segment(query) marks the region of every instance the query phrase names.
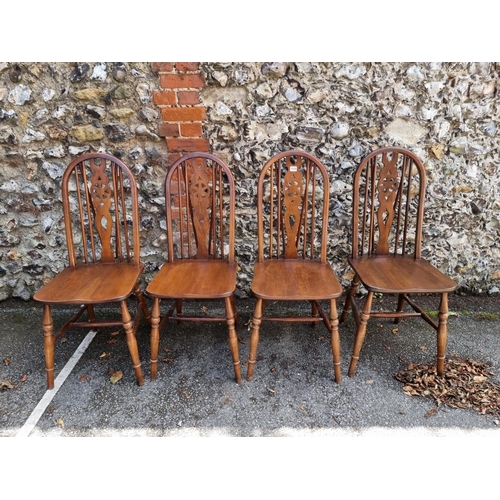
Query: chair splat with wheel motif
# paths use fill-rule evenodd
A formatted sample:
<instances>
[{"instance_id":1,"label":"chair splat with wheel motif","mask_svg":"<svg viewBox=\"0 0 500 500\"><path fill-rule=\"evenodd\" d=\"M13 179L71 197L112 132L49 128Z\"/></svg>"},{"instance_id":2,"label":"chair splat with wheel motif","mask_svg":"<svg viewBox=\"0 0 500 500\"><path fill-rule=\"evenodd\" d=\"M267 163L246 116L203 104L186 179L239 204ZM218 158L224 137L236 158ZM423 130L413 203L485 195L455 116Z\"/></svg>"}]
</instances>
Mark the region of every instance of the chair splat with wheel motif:
<instances>
[{"instance_id":1,"label":"chair splat with wheel motif","mask_svg":"<svg viewBox=\"0 0 500 500\"><path fill-rule=\"evenodd\" d=\"M224 162L209 153L190 153L177 160L168 171L165 182L165 197L167 228L168 258L145 291L153 298L151 341L151 380L155 379L157 375L159 332L170 318L180 321L226 321L228 328L228 334L236 381L241 383L241 370L235 326L237 319L234 296L237 270L234 251L235 231L235 200L234 181L231 171ZM189 316L182 313L183 300L224 299L226 317L202 316ZM160 302L163 298L173 300L173 304L160 321Z\"/></svg>"},{"instance_id":2,"label":"chair splat with wheel motif","mask_svg":"<svg viewBox=\"0 0 500 500\"><path fill-rule=\"evenodd\" d=\"M342 295L342 288L326 258L329 209L329 182L326 169L317 158L303 151L294 150L278 154L265 164L259 176L257 192L258 228L258 260L255 264L252 291L257 300L251 326L250 349L248 364L247 379L252 380L256 359L260 327L262 320L280 321L323 322L330 333L333 357L335 380L340 383L340 345L336 299ZM268 300L279 301L306 301L311 303L312 317L263 317L265 305ZM320 301L328 301L330 309L329 315L323 310Z\"/></svg>"},{"instance_id":3,"label":"chair splat with wheel motif","mask_svg":"<svg viewBox=\"0 0 500 500\"><path fill-rule=\"evenodd\" d=\"M411 152L401 148L389 147L376 150L363 159L354 174L353 198L352 253L349 262L355 274L349 291L341 318L343 323L352 307L357 328L353 352L348 374L354 374L366 332L369 319L373 317L394 318L397 324L404 317L421 317L437 331L437 373L443 375L447 336L448 294L457 288L457 284L421 256L421 243L426 183L425 170L420 160ZM408 296L412 294L440 294L438 324ZM374 293L399 295L396 311L371 311ZM360 283L366 288L367 294L360 314L354 300ZM404 304L411 306L413 312L404 312Z\"/></svg>"},{"instance_id":4,"label":"chair splat with wheel motif","mask_svg":"<svg viewBox=\"0 0 500 500\"><path fill-rule=\"evenodd\" d=\"M88 153L77 158L67 167L62 179L62 197L69 264L34 295L34 299L44 305L43 325L44 333L44 346L48 389L54 388L54 341L72 327L123 326L132 360L138 385L144 384L136 338L136 332L142 312L150 322L150 316L139 286L139 279L144 267L140 260L139 221L137 188L133 174L121 160L105 153ZM82 305L81 309L54 335L51 305ZM114 302L119 303L121 310L121 320L96 320L94 305ZM127 306L127 300L131 294L135 294L138 300L137 313L133 321ZM77 321L86 312L89 321Z\"/></svg>"}]
</instances>

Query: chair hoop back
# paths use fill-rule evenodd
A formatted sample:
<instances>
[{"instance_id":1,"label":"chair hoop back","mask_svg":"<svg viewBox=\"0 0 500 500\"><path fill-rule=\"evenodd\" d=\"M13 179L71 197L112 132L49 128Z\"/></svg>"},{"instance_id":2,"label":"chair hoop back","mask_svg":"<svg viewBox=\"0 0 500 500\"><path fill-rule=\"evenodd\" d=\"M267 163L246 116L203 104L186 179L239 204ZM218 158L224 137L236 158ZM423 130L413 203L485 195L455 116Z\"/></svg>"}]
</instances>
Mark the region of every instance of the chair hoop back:
<instances>
[{"instance_id":1,"label":"chair hoop back","mask_svg":"<svg viewBox=\"0 0 500 500\"><path fill-rule=\"evenodd\" d=\"M263 262L264 258L319 259L322 263L326 263L326 249L328 226L329 194L329 181L327 171L321 162L311 154L298 150L292 150L275 155L262 168L258 181L258 261Z\"/></svg>"},{"instance_id":2,"label":"chair hoop back","mask_svg":"<svg viewBox=\"0 0 500 500\"><path fill-rule=\"evenodd\" d=\"M173 262L175 258L186 259L222 259L234 263L235 215L235 189L233 176L228 166L220 159L209 153L196 152L188 154L177 160L168 171L165 182L165 202L167 223L168 261Z\"/></svg>"},{"instance_id":3,"label":"chair hoop back","mask_svg":"<svg viewBox=\"0 0 500 500\"><path fill-rule=\"evenodd\" d=\"M75 267L78 262L131 262L135 265L140 265L140 248L137 186L133 175L129 168L119 159L106 153L87 153L73 160L65 171L62 180L62 197L69 262L71 267Z\"/></svg>"},{"instance_id":4,"label":"chair hoop back","mask_svg":"<svg viewBox=\"0 0 500 500\"><path fill-rule=\"evenodd\" d=\"M411 152L402 148L388 147L376 150L364 158L357 169L354 177L353 200L352 257L357 258L364 255L408 254L413 253L416 258L420 258L422 225L423 220L426 183L425 171L422 162Z\"/></svg>"}]
</instances>

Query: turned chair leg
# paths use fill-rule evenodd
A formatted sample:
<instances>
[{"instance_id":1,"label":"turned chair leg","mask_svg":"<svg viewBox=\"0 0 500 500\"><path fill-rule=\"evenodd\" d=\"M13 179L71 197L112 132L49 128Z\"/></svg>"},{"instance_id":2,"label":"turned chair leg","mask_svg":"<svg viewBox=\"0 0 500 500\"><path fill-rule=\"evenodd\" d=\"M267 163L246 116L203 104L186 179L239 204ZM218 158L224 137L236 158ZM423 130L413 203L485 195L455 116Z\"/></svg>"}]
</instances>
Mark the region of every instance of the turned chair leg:
<instances>
[{"instance_id":1,"label":"turned chair leg","mask_svg":"<svg viewBox=\"0 0 500 500\"><path fill-rule=\"evenodd\" d=\"M346 299L340 319L340 323L343 323L347 318L353 299L357 292L359 284L359 279L357 274L353 279L349 290L347 294Z\"/></svg>"},{"instance_id":2,"label":"turned chair leg","mask_svg":"<svg viewBox=\"0 0 500 500\"><path fill-rule=\"evenodd\" d=\"M241 366L239 356L238 344L238 340L235 329L235 319L234 321L235 313L232 304L231 296L230 297L225 298L226 320L228 327L228 338L233 362L234 368L235 378L237 383L241 383Z\"/></svg>"},{"instance_id":3,"label":"turned chair leg","mask_svg":"<svg viewBox=\"0 0 500 500\"><path fill-rule=\"evenodd\" d=\"M139 285L139 283L137 283L134 289L134 294L135 294L143 314L149 325L151 325L151 316L149 311L145 300Z\"/></svg>"},{"instance_id":4,"label":"turned chair leg","mask_svg":"<svg viewBox=\"0 0 500 500\"><path fill-rule=\"evenodd\" d=\"M360 317L360 323L358 326L355 339L353 351L349 368L348 375L353 376L355 372L358 359L359 359L359 354L365 338L367 327L367 323L370 317L373 296L373 292L369 291L366 298Z\"/></svg>"},{"instance_id":5,"label":"turned chair leg","mask_svg":"<svg viewBox=\"0 0 500 500\"><path fill-rule=\"evenodd\" d=\"M314 318L318 318L319 316L317 303L315 301L311 301L311 316ZM316 327L316 321L312 321L311 323L311 327Z\"/></svg>"},{"instance_id":6,"label":"turned chair leg","mask_svg":"<svg viewBox=\"0 0 500 500\"><path fill-rule=\"evenodd\" d=\"M335 381L340 384L341 381L340 358L340 339L338 327L339 323L336 303L336 299L332 299L330 302L330 322L331 344L333 357L334 367Z\"/></svg>"},{"instance_id":7,"label":"turned chair leg","mask_svg":"<svg viewBox=\"0 0 500 500\"><path fill-rule=\"evenodd\" d=\"M176 311L176 315L178 316L182 316L182 312L183 300L181 299L176 299L175 301ZM178 320L177 323L177 325L181 325L182 323L182 321Z\"/></svg>"},{"instance_id":8,"label":"turned chair leg","mask_svg":"<svg viewBox=\"0 0 500 500\"><path fill-rule=\"evenodd\" d=\"M137 342L135 333L134 329L134 325L129 312L125 301L121 301L121 309L123 325L126 335L127 342L130 354L132 359L133 365L135 372L138 385L142 386L144 382L138 350Z\"/></svg>"},{"instance_id":9,"label":"turned chair leg","mask_svg":"<svg viewBox=\"0 0 500 500\"><path fill-rule=\"evenodd\" d=\"M448 308L448 293L442 293L441 296L439 308L439 322L437 332L437 372L439 376L443 376L444 372L445 352L447 340L447 330Z\"/></svg>"},{"instance_id":10,"label":"turned chair leg","mask_svg":"<svg viewBox=\"0 0 500 500\"><path fill-rule=\"evenodd\" d=\"M159 338L160 310L160 298L154 298L153 301L151 324L150 347L151 352L150 359L150 376L151 380L155 380L157 375L158 358Z\"/></svg>"},{"instance_id":11,"label":"turned chair leg","mask_svg":"<svg viewBox=\"0 0 500 500\"><path fill-rule=\"evenodd\" d=\"M234 314L234 318L235 326L238 326L238 317L236 305L235 299L235 295L233 293L230 298L231 300L231 304Z\"/></svg>"},{"instance_id":12,"label":"turned chair leg","mask_svg":"<svg viewBox=\"0 0 500 500\"><path fill-rule=\"evenodd\" d=\"M399 294L398 297L398 303L396 311L398 313L402 312L404 307L405 300L406 294ZM402 318L401 317L397 317L394 319L394 323L397 324L401 321Z\"/></svg>"},{"instance_id":13,"label":"turned chair leg","mask_svg":"<svg viewBox=\"0 0 500 500\"><path fill-rule=\"evenodd\" d=\"M259 332L263 310L263 299L257 299L251 325L250 343L249 352L248 366L247 371L247 380L252 380L254 370L254 366L256 361L256 356L259 338Z\"/></svg>"},{"instance_id":14,"label":"turned chair leg","mask_svg":"<svg viewBox=\"0 0 500 500\"><path fill-rule=\"evenodd\" d=\"M43 320L44 342L44 349L48 389L54 389L54 348L53 327L53 323L50 305L46 304L44 305Z\"/></svg>"}]
</instances>

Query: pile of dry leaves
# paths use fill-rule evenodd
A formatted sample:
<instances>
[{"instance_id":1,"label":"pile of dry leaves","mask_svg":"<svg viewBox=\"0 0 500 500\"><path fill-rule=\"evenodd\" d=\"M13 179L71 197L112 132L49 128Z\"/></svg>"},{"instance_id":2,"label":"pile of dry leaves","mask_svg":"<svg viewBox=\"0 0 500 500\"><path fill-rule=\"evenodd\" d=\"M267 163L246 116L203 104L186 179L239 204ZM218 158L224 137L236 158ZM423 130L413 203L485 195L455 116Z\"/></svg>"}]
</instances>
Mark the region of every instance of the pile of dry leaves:
<instances>
[{"instance_id":1,"label":"pile of dry leaves","mask_svg":"<svg viewBox=\"0 0 500 500\"><path fill-rule=\"evenodd\" d=\"M443 377L438 377L435 364L424 365L412 364L408 365L406 369L395 373L395 378L404 384L403 391L410 396L424 396L434 399L438 406L445 405L454 408L471 408L483 414L488 414L500 417L500 384L489 380L490 376L495 375L486 364L471 359L459 358L448 358L445 364L445 372Z\"/></svg>"}]
</instances>

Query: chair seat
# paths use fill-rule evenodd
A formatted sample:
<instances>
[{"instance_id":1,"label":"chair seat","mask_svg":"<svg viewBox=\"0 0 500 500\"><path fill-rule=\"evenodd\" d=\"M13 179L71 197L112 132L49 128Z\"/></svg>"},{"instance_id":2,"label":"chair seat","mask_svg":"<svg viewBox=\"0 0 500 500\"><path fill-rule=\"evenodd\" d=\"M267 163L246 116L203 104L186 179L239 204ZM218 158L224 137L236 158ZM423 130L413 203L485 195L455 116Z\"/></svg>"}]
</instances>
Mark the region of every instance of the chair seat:
<instances>
[{"instance_id":1,"label":"chair seat","mask_svg":"<svg viewBox=\"0 0 500 500\"><path fill-rule=\"evenodd\" d=\"M350 264L359 277L364 286L370 291L384 293L442 293L454 291L458 285L436 268L424 259L417 259L409 255L378 255L374 256L365 256L355 259L349 259Z\"/></svg>"},{"instance_id":2,"label":"chair seat","mask_svg":"<svg viewBox=\"0 0 500 500\"><path fill-rule=\"evenodd\" d=\"M231 264L226 261L216 260L190 260L186 259L164 264L148 286L146 292L153 297L174 299L205 298L222 298L231 296L235 290L237 267L235 263Z\"/></svg>"},{"instance_id":3,"label":"chair seat","mask_svg":"<svg viewBox=\"0 0 500 500\"><path fill-rule=\"evenodd\" d=\"M315 261L296 259L271 259L254 265L254 277L252 283L252 291L256 297L268 300L326 300L342 296L342 288L329 264Z\"/></svg>"},{"instance_id":4,"label":"chair seat","mask_svg":"<svg viewBox=\"0 0 500 500\"><path fill-rule=\"evenodd\" d=\"M47 304L89 304L115 302L127 299L131 295L145 265L138 266L128 263L100 263L82 264L74 268L68 267L59 273L47 284L36 293L33 298L37 301Z\"/></svg>"}]
</instances>

